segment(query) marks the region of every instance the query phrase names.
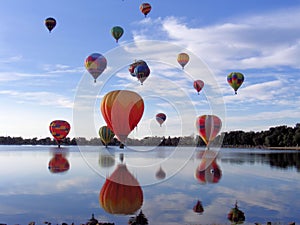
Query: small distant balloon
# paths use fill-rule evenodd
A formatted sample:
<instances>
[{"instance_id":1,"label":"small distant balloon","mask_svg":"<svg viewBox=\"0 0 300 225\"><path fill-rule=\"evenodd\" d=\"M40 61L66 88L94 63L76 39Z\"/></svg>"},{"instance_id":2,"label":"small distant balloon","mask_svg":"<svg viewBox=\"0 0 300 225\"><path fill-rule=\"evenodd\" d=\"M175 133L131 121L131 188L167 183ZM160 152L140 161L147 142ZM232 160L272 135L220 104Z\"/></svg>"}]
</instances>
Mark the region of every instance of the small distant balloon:
<instances>
[{"instance_id":1,"label":"small distant balloon","mask_svg":"<svg viewBox=\"0 0 300 225\"><path fill-rule=\"evenodd\" d=\"M238 72L231 72L227 77L227 81L232 88L234 89L235 93L236 95L237 93L237 91L242 84L244 80L244 75L242 73Z\"/></svg>"},{"instance_id":2,"label":"small distant balloon","mask_svg":"<svg viewBox=\"0 0 300 225\"><path fill-rule=\"evenodd\" d=\"M140 11L144 14L145 18L149 12L150 12L152 8L150 4L148 3L142 3L140 6Z\"/></svg>"},{"instance_id":3,"label":"small distant balloon","mask_svg":"<svg viewBox=\"0 0 300 225\"><path fill-rule=\"evenodd\" d=\"M105 57L99 53L93 53L86 58L85 63L85 67L89 73L93 76L94 80L95 84L96 83L96 79L101 75L106 68L107 66L107 61Z\"/></svg>"},{"instance_id":4,"label":"small distant balloon","mask_svg":"<svg viewBox=\"0 0 300 225\"><path fill-rule=\"evenodd\" d=\"M185 66L189 61L189 55L186 53L179 53L177 57L177 61L182 67L183 70Z\"/></svg>"},{"instance_id":5,"label":"small distant balloon","mask_svg":"<svg viewBox=\"0 0 300 225\"><path fill-rule=\"evenodd\" d=\"M49 128L50 132L58 144L58 147L60 147L61 142L68 134L70 130L70 125L67 121L61 120L55 120L51 122Z\"/></svg>"},{"instance_id":6,"label":"small distant balloon","mask_svg":"<svg viewBox=\"0 0 300 225\"><path fill-rule=\"evenodd\" d=\"M166 115L163 113L159 113L157 114L156 115L156 120L160 125L160 126L164 123L166 119Z\"/></svg>"},{"instance_id":7,"label":"small distant balloon","mask_svg":"<svg viewBox=\"0 0 300 225\"><path fill-rule=\"evenodd\" d=\"M45 18L44 24L45 22L45 25L49 31L50 33L56 25L56 20L54 18L50 17L46 19Z\"/></svg>"},{"instance_id":8,"label":"small distant balloon","mask_svg":"<svg viewBox=\"0 0 300 225\"><path fill-rule=\"evenodd\" d=\"M134 73L139 81L140 81L141 85L142 85L145 80L147 79L150 74L150 70L147 64L140 64L142 65L137 65L134 70Z\"/></svg>"},{"instance_id":9,"label":"small distant balloon","mask_svg":"<svg viewBox=\"0 0 300 225\"><path fill-rule=\"evenodd\" d=\"M195 80L193 84L193 86L198 93L199 96L199 92L203 89L204 85L204 82L201 80Z\"/></svg>"},{"instance_id":10,"label":"small distant balloon","mask_svg":"<svg viewBox=\"0 0 300 225\"><path fill-rule=\"evenodd\" d=\"M118 41L122 36L124 32L123 28L119 26L115 26L111 29L111 33L114 38L115 38L116 42L118 42Z\"/></svg>"},{"instance_id":11,"label":"small distant balloon","mask_svg":"<svg viewBox=\"0 0 300 225\"><path fill-rule=\"evenodd\" d=\"M137 66L140 65L146 65L148 64L144 61L142 60L139 60L135 61L136 62L130 64L128 69L131 75L131 76L135 77L137 76L134 71Z\"/></svg>"}]
</instances>

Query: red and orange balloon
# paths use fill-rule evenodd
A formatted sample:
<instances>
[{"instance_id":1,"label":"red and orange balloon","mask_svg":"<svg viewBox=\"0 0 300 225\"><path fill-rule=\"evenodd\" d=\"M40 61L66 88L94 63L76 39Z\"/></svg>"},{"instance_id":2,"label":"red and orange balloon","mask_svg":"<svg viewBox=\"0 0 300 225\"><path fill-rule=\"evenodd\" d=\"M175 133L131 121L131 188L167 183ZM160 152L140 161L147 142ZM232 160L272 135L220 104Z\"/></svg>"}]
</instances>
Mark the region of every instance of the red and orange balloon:
<instances>
[{"instance_id":1,"label":"red and orange balloon","mask_svg":"<svg viewBox=\"0 0 300 225\"><path fill-rule=\"evenodd\" d=\"M103 98L101 104L101 112L103 117L106 122L108 127L112 130L117 138L120 142L124 143L130 133L137 125L141 119L143 115L144 109L144 102L141 96L135 92L127 90L117 90L107 93Z\"/></svg>"},{"instance_id":2,"label":"red and orange balloon","mask_svg":"<svg viewBox=\"0 0 300 225\"><path fill-rule=\"evenodd\" d=\"M59 148L61 142L68 134L71 128L70 124L66 121L62 120L55 120L50 123L49 129L52 135L58 144Z\"/></svg>"},{"instance_id":3,"label":"red and orange balloon","mask_svg":"<svg viewBox=\"0 0 300 225\"><path fill-rule=\"evenodd\" d=\"M214 115L201 115L203 116L199 116L196 120L196 127L198 131L200 136L207 146L213 141L220 131L222 126L222 123L220 118Z\"/></svg>"},{"instance_id":4,"label":"red and orange balloon","mask_svg":"<svg viewBox=\"0 0 300 225\"><path fill-rule=\"evenodd\" d=\"M102 208L107 212L113 214L121 214L126 215L133 214L140 209L143 203L143 192L141 187L139 183L136 179L128 170L125 164L119 164L116 169L106 180L100 191L99 198L99 202Z\"/></svg>"}]
</instances>

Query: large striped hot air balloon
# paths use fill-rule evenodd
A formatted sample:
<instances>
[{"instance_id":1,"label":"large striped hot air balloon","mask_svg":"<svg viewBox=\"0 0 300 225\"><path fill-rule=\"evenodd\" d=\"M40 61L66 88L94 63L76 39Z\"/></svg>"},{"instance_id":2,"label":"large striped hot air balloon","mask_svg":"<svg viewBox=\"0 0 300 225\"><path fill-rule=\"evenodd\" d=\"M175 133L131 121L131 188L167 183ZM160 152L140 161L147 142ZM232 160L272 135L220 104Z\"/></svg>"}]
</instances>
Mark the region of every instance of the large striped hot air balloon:
<instances>
[{"instance_id":1,"label":"large striped hot air balloon","mask_svg":"<svg viewBox=\"0 0 300 225\"><path fill-rule=\"evenodd\" d=\"M144 14L145 18L149 12L150 12L152 8L150 4L148 3L142 3L140 6L140 11Z\"/></svg>"},{"instance_id":2,"label":"large striped hot air balloon","mask_svg":"<svg viewBox=\"0 0 300 225\"><path fill-rule=\"evenodd\" d=\"M49 129L52 135L58 144L58 146L59 148L62 141L68 134L70 130L70 125L67 121L61 120L55 120L50 123Z\"/></svg>"},{"instance_id":3,"label":"large striped hot air balloon","mask_svg":"<svg viewBox=\"0 0 300 225\"><path fill-rule=\"evenodd\" d=\"M182 67L183 70L185 66L189 61L189 55L186 53L179 53L177 57L177 61Z\"/></svg>"},{"instance_id":4,"label":"large striped hot air balloon","mask_svg":"<svg viewBox=\"0 0 300 225\"><path fill-rule=\"evenodd\" d=\"M93 76L94 80L95 83L96 81L96 80L103 72L106 69L107 65L107 61L105 57L99 53L93 53L86 58L85 63L85 67L89 73Z\"/></svg>"},{"instance_id":5,"label":"large striped hot air balloon","mask_svg":"<svg viewBox=\"0 0 300 225\"><path fill-rule=\"evenodd\" d=\"M207 146L209 146L210 142L212 142L218 134L221 129L222 125L221 119L218 117L214 115L201 115L203 116L199 116L196 120L196 125L197 131L198 131L200 136Z\"/></svg>"},{"instance_id":6,"label":"large striped hot air balloon","mask_svg":"<svg viewBox=\"0 0 300 225\"><path fill-rule=\"evenodd\" d=\"M107 126L104 126L100 127L99 131L99 135L101 140L105 145L107 148L107 146L115 135L112 130L108 127Z\"/></svg>"},{"instance_id":7,"label":"large striped hot air balloon","mask_svg":"<svg viewBox=\"0 0 300 225\"><path fill-rule=\"evenodd\" d=\"M231 72L227 77L227 81L232 88L234 89L235 93L236 95L237 93L237 91L242 84L244 80L244 75L242 73L236 72Z\"/></svg>"},{"instance_id":8,"label":"large striped hot air balloon","mask_svg":"<svg viewBox=\"0 0 300 225\"><path fill-rule=\"evenodd\" d=\"M108 127L113 131L117 138L120 142L125 143L125 141L130 132L136 127L142 117L144 110L144 102L141 96L135 92L127 90L117 90L107 93L103 98L101 104L101 112L103 117L106 122Z\"/></svg>"},{"instance_id":9,"label":"large striped hot air balloon","mask_svg":"<svg viewBox=\"0 0 300 225\"><path fill-rule=\"evenodd\" d=\"M139 183L135 177L129 172L125 164L119 164L114 172L107 178L100 191L99 198L99 202L102 208L107 212L113 214L119 214L128 215L133 214L140 209L143 203L143 192L141 187Z\"/></svg>"}]
</instances>

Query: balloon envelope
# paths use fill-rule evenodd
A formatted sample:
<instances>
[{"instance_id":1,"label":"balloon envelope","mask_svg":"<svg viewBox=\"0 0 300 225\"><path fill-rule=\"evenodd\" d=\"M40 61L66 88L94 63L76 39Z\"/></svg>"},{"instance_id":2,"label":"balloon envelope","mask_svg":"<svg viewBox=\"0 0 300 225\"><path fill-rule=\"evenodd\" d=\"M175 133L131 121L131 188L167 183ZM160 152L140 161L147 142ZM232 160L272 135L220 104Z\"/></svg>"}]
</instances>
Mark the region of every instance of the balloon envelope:
<instances>
[{"instance_id":1,"label":"balloon envelope","mask_svg":"<svg viewBox=\"0 0 300 225\"><path fill-rule=\"evenodd\" d=\"M227 81L232 88L234 89L235 93L236 95L237 93L237 91L242 84L244 80L244 75L242 73L236 72L231 72L227 77Z\"/></svg>"},{"instance_id":2,"label":"balloon envelope","mask_svg":"<svg viewBox=\"0 0 300 225\"><path fill-rule=\"evenodd\" d=\"M179 53L177 59L178 63L182 66L182 70L183 69L185 65L189 62L189 55L185 53Z\"/></svg>"},{"instance_id":3,"label":"balloon envelope","mask_svg":"<svg viewBox=\"0 0 300 225\"><path fill-rule=\"evenodd\" d=\"M95 83L96 81L96 80L103 72L106 68L107 64L107 61L105 57L99 53L93 53L86 58L85 63L85 67L89 73L93 76L94 80Z\"/></svg>"},{"instance_id":4,"label":"balloon envelope","mask_svg":"<svg viewBox=\"0 0 300 225\"><path fill-rule=\"evenodd\" d=\"M203 116L199 116L196 121L196 127L198 131L200 136L207 146L208 146L211 141L213 141L218 134L221 129L222 125L221 119L218 117L214 115L201 115Z\"/></svg>"},{"instance_id":5,"label":"balloon envelope","mask_svg":"<svg viewBox=\"0 0 300 225\"><path fill-rule=\"evenodd\" d=\"M128 170L125 164L119 164L116 169L105 181L100 191L99 198L99 202L102 208L107 212L113 214L122 214L124 215L133 214L139 209L140 209L143 203L143 192L141 187L136 179Z\"/></svg>"},{"instance_id":6,"label":"balloon envelope","mask_svg":"<svg viewBox=\"0 0 300 225\"><path fill-rule=\"evenodd\" d=\"M198 93L199 95L199 93L202 89L204 86L204 82L201 80L195 80L193 84L193 86Z\"/></svg>"},{"instance_id":7,"label":"balloon envelope","mask_svg":"<svg viewBox=\"0 0 300 225\"><path fill-rule=\"evenodd\" d=\"M107 146L112 139L115 135L112 130L108 127L107 126L103 126L101 127L100 127L99 131L99 135L102 142Z\"/></svg>"},{"instance_id":8,"label":"balloon envelope","mask_svg":"<svg viewBox=\"0 0 300 225\"><path fill-rule=\"evenodd\" d=\"M134 75L135 73L137 78L141 83L142 85L143 83L147 78L150 74L150 70L148 66L149 65L142 64L141 65L137 65L134 70Z\"/></svg>"},{"instance_id":9,"label":"balloon envelope","mask_svg":"<svg viewBox=\"0 0 300 225\"><path fill-rule=\"evenodd\" d=\"M112 36L115 38L115 39L117 43L119 39L120 39L124 32L123 28L119 26L116 26L112 28L111 31Z\"/></svg>"},{"instance_id":10,"label":"balloon envelope","mask_svg":"<svg viewBox=\"0 0 300 225\"><path fill-rule=\"evenodd\" d=\"M138 61L133 62L135 63L130 64L128 69L130 73L133 77L134 77L138 76L134 73L135 67L137 67L139 65L147 65L147 64L146 62L142 60L138 60Z\"/></svg>"},{"instance_id":11,"label":"balloon envelope","mask_svg":"<svg viewBox=\"0 0 300 225\"><path fill-rule=\"evenodd\" d=\"M146 17L149 12L150 12L152 7L151 6L149 3L142 3L140 6L140 10L145 16Z\"/></svg>"},{"instance_id":12,"label":"balloon envelope","mask_svg":"<svg viewBox=\"0 0 300 225\"><path fill-rule=\"evenodd\" d=\"M166 115L163 113L159 113L157 114L156 115L156 120L160 125L161 126L164 122L166 119Z\"/></svg>"},{"instance_id":13,"label":"balloon envelope","mask_svg":"<svg viewBox=\"0 0 300 225\"><path fill-rule=\"evenodd\" d=\"M101 104L101 112L103 117L106 122L108 127L113 131L119 141L124 143L127 137L132 130L136 127L140 120L143 114L144 110L144 102L141 96L135 92L127 90L115 90L117 91L112 91L106 94L103 98Z\"/></svg>"},{"instance_id":14,"label":"balloon envelope","mask_svg":"<svg viewBox=\"0 0 300 225\"><path fill-rule=\"evenodd\" d=\"M45 18L44 24L45 22L45 25L49 31L50 33L52 30L56 25L56 20L54 18L50 17L46 19Z\"/></svg>"},{"instance_id":15,"label":"balloon envelope","mask_svg":"<svg viewBox=\"0 0 300 225\"><path fill-rule=\"evenodd\" d=\"M50 132L54 138L58 143L67 136L70 130L70 125L67 121L61 120L55 120L51 122L49 128Z\"/></svg>"}]
</instances>

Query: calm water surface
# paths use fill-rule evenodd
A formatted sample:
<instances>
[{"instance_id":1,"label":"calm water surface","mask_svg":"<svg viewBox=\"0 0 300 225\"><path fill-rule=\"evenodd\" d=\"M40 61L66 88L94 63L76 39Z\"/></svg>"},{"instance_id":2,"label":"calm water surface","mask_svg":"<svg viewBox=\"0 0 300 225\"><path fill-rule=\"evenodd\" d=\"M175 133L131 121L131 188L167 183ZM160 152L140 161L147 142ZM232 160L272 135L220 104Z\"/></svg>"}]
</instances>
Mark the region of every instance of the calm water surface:
<instances>
[{"instance_id":1,"label":"calm water surface","mask_svg":"<svg viewBox=\"0 0 300 225\"><path fill-rule=\"evenodd\" d=\"M211 157L205 161L203 155L203 149L164 147L166 148L133 147L122 150L118 148L90 147L68 147L64 146L60 149L48 146L0 146L0 175L1 179L0 188L0 223L13 224L28 224L31 220L41 225L46 221L57 224L64 222L77 224L86 223L94 213L96 219L102 222L113 222L117 225L126 224L132 215L118 215L109 213L103 209L99 202L99 193L103 186L106 177L110 176L121 162L120 153L124 155L123 163L140 184L143 192L143 203L140 208L135 214L142 210L148 220L149 224L218 224L231 224L227 219L228 213L237 201L240 210L244 211L246 219L244 224L265 223L269 221L284 224L295 221L300 224L300 152L294 151L274 151L239 149L220 149L216 159ZM193 207L199 199L202 203L204 211L200 213L194 212ZM205 172L197 173L197 168L205 166Z\"/></svg>"}]
</instances>

